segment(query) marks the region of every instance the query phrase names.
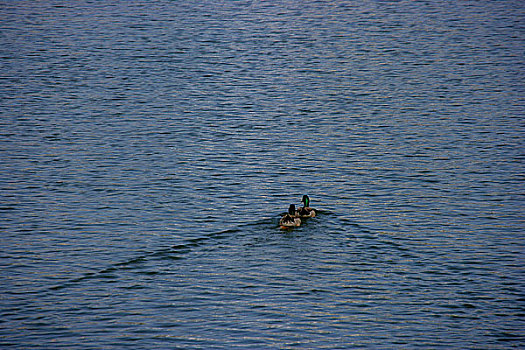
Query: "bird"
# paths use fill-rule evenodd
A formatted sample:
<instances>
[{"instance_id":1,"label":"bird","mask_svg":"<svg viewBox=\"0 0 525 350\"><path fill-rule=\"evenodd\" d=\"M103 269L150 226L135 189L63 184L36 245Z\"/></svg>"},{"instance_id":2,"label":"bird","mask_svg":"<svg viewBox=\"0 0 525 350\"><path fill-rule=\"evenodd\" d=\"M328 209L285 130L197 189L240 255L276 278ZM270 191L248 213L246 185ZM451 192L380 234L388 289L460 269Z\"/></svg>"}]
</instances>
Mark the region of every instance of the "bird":
<instances>
[{"instance_id":1,"label":"bird","mask_svg":"<svg viewBox=\"0 0 525 350\"><path fill-rule=\"evenodd\" d=\"M304 206L299 208L298 212L297 212L299 217L302 218L316 217L316 213L314 209L309 206L310 202L309 196L307 195L303 195L301 202L302 204L303 202Z\"/></svg>"},{"instance_id":2,"label":"bird","mask_svg":"<svg viewBox=\"0 0 525 350\"><path fill-rule=\"evenodd\" d=\"M288 213L286 214L280 219L279 224L280 228L285 229L287 229L295 227L299 227L301 224L301 219L297 217L297 214L296 209L294 204L291 204L288 210Z\"/></svg>"}]
</instances>

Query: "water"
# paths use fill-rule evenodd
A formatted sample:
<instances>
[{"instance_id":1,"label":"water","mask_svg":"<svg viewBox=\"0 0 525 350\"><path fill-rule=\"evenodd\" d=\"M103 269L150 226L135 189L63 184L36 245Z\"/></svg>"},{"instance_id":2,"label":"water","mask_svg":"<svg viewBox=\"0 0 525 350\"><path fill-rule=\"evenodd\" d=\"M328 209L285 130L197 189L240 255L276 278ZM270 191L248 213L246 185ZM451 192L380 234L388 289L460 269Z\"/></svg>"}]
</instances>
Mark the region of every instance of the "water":
<instances>
[{"instance_id":1,"label":"water","mask_svg":"<svg viewBox=\"0 0 525 350\"><path fill-rule=\"evenodd\" d=\"M272 1L134 1L2 1L0 5L0 114L1 242L0 347L5 348L108 349L389 348L521 348L525 345L524 258L523 220L524 8L520 1ZM284 232L277 228L278 216L307 193L319 215L294 231Z\"/></svg>"}]
</instances>

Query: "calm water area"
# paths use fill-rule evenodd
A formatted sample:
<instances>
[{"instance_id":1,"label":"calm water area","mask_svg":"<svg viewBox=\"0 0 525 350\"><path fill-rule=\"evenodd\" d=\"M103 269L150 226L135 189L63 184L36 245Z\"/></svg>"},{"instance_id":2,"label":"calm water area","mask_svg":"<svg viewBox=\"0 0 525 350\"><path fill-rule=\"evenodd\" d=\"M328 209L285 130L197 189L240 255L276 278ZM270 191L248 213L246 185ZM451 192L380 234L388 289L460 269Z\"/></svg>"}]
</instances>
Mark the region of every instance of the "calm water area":
<instances>
[{"instance_id":1,"label":"calm water area","mask_svg":"<svg viewBox=\"0 0 525 350\"><path fill-rule=\"evenodd\" d=\"M524 349L525 343L524 129L525 125L525 4L521 1L394 1L246 0L0 1L0 349ZM295 230L281 231L277 223L290 204L300 205L302 194L308 194L319 214Z\"/></svg>"}]
</instances>

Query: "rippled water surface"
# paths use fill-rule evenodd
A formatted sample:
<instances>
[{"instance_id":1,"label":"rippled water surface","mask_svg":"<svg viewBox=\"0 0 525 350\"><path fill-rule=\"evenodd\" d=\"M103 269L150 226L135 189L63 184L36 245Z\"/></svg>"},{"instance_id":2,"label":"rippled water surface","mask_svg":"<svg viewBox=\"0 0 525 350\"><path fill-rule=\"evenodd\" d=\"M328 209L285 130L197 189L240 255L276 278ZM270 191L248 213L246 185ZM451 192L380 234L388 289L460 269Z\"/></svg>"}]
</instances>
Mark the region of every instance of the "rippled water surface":
<instances>
[{"instance_id":1,"label":"rippled water surface","mask_svg":"<svg viewBox=\"0 0 525 350\"><path fill-rule=\"evenodd\" d=\"M397 348L521 348L525 347L524 174L524 5L519 1L74 1L0 1L0 196L0 348L112 349ZM293 231L281 231L276 225L281 214L307 192L319 215Z\"/></svg>"}]
</instances>

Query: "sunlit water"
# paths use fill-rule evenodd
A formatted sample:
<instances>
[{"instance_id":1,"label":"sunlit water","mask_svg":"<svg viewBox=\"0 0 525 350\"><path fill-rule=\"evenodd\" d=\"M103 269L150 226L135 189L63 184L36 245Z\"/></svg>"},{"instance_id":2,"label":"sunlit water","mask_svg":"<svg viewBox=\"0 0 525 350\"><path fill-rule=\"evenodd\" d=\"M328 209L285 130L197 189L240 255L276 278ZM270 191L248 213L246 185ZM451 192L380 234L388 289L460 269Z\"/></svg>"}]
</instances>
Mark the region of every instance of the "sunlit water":
<instances>
[{"instance_id":1,"label":"sunlit water","mask_svg":"<svg viewBox=\"0 0 525 350\"><path fill-rule=\"evenodd\" d=\"M0 161L1 191L0 348L114 349L393 348L522 348L525 344L523 204L524 28L524 5L519 1L158 1L1 1L0 6ZM276 226L280 215L307 193L319 214L296 230L283 232Z\"/></svg>"}]
</instances>

